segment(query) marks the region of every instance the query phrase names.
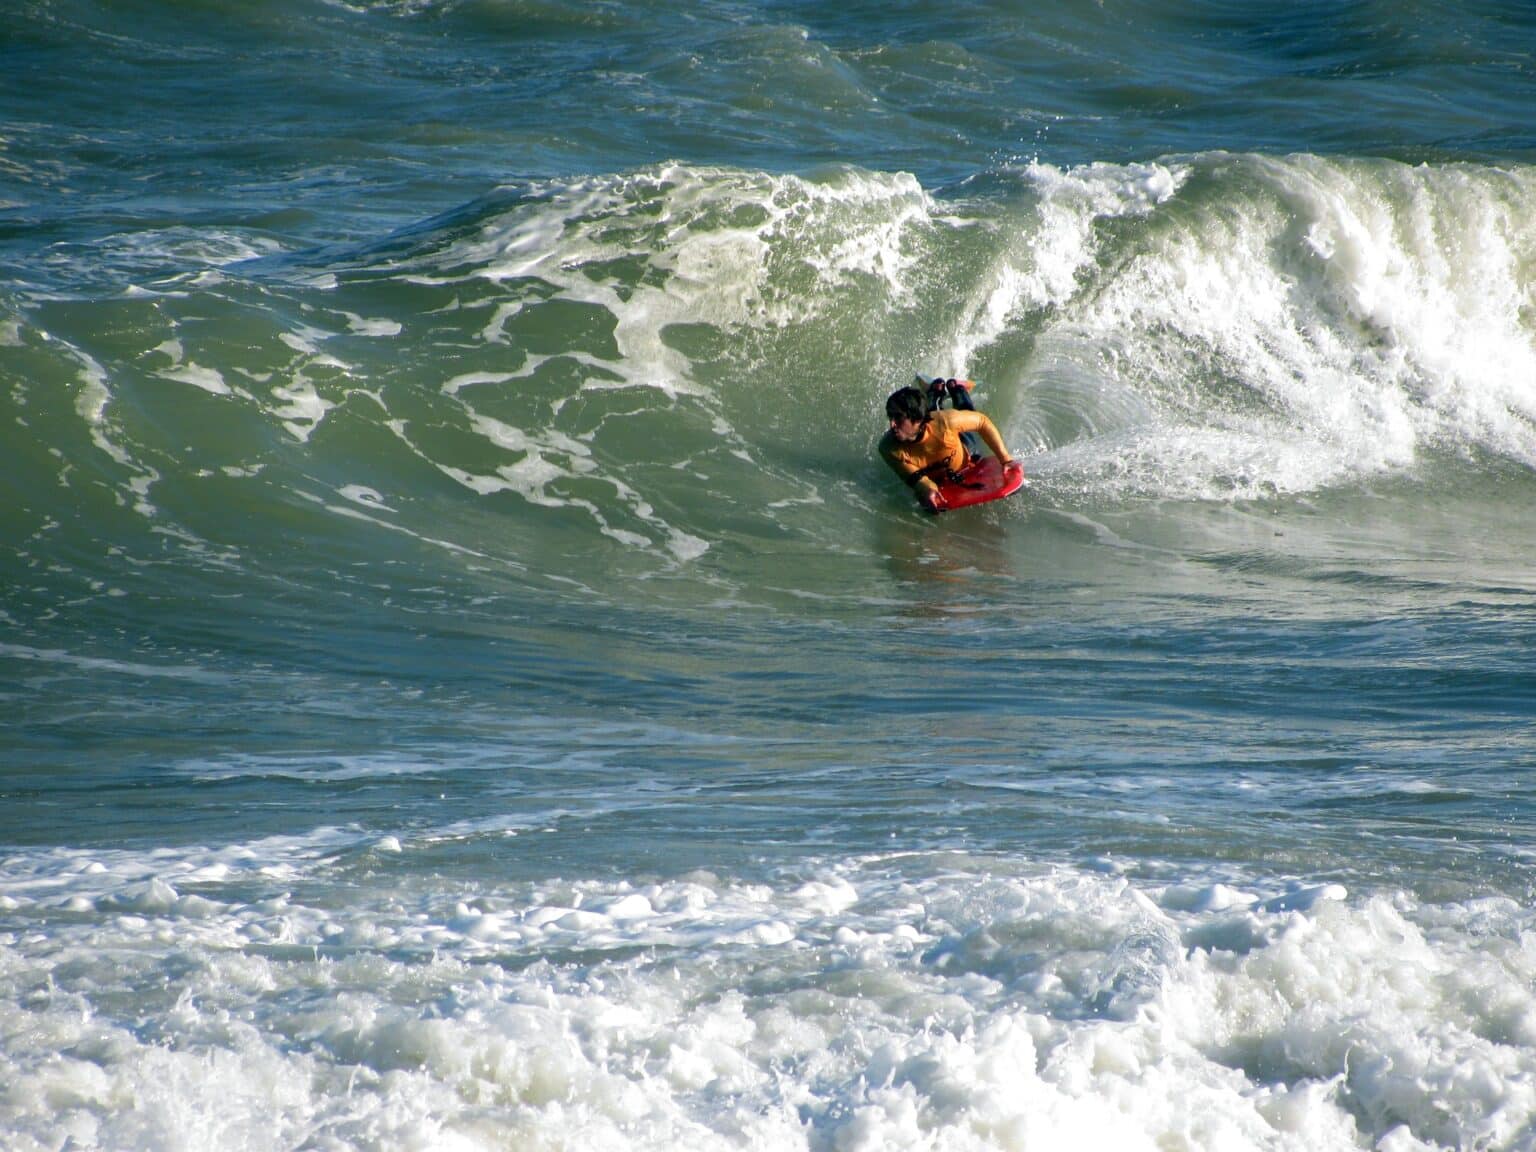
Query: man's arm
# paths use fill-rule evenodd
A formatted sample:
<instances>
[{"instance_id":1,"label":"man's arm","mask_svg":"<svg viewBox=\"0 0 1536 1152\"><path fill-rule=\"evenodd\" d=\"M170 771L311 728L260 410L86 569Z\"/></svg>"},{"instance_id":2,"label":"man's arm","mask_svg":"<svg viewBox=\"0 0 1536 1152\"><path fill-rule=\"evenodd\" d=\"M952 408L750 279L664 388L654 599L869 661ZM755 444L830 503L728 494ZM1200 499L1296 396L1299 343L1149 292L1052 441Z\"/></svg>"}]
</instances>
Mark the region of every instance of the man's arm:
<instances>
[{"instance_id":1,"label":"man's arm","mask_svg":"<svg viewBox=\"0 0 1536 1152\"><path fill-rule=\"evenodd\" d=\"M879 453L888 465L913 491L920 503L931 510L941 506L941 499L937 485L934 481L904 459L899 457L892 451L888 437L882 439L879 446Z\"/></svg>"},{"instance_id":2,"label":"man's arm","mask_svg":"<svg viewBox=\"0 0 1536 1152\"><path fill-rule=\"evenodd\" d=\"M962 432L974 432L980 435L990 452L1006 465L1012 462L1012 458L994 423L983 413L973 410L968 411L953 411L948 413L950 425Z\"/></svg>"}]
</instances>

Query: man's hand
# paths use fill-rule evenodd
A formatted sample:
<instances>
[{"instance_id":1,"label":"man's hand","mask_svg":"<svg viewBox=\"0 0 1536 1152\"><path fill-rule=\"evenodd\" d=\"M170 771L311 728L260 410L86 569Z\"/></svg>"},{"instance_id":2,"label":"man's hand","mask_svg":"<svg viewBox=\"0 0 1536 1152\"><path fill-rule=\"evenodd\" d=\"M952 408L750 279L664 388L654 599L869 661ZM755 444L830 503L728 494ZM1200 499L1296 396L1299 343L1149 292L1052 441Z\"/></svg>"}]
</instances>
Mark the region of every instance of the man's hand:
<instances>
[{"instance_id":1,"label":"man's hand","mask_svg":"<svg viewBox=\"0 0 1536 1152\"><path fill-rule=\"evenodd\" d=\"M919 499L923 506L927 511L936 513L944 510L946 506L943 496L936 488L920 494Z\"/></svg>"}]
</instances>

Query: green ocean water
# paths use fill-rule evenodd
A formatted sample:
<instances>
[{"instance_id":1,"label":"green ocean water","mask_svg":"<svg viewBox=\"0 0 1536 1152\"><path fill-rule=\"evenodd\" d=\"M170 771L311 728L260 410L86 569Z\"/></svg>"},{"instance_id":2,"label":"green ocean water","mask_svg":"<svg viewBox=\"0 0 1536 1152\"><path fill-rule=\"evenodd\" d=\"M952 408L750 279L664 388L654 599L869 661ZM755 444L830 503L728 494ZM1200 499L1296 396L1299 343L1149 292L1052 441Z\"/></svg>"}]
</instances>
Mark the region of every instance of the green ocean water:
<instances>
[{"instance_id":1,"label":"green ocean water","mask_svg":"<svg viewBox=\"0 0 1536 1152\"><path fill-rule=\"evenodd\" d=\"M1531 1148L1531 739L1536 437L1529 16L1521 5L950 4L423 2L24 4L0 39L0 716L0 1132L10 1149L626 1149ZM918 373L967 376L1031 480L1018 497L967 512L925 517L873 454L887 393Z\"/></svg>"}]
</instances>

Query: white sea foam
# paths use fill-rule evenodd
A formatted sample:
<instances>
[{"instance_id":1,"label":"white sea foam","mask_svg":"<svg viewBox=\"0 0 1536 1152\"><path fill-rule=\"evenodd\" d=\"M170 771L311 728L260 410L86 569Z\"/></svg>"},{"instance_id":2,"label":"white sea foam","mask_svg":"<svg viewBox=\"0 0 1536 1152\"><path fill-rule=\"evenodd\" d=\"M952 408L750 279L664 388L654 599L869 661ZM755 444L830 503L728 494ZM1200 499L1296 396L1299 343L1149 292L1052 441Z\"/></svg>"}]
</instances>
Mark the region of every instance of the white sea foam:
<instances>
[{"instance_id":1,"label":"white sea foam","mask_svg":"<svg viewBox=\"0 0 1536 1152\"><path fill-rule=\"evenodd\" d=\"M1020 438L1050 441L1049 422L1064 428L1069 438L1037 461L1036 474L1077 479L1099 493L1145 493L1223 500L1310 491L1417 464L1425 450L1490 453L1536 464L1536 347L1529 328L1531 242L1518 224L1536 207L1536 187L1527 177L1496 171L1291 158L1213 156L1160 176L1102 165L1065 173L1038 166L1029 172L1042 198L1040 230L1025 230L1025 256L1005 255L994 277L1013 284L1007 299L989 303L974 328L981 348L1008 335L1016 312L1049 310L1033 353L1041 378L1023 394ZM1148 218L1133 244L1110 254L1095 226L1102 219ZM1187 198L1193 169L1222 190L1219 198ZM1055 413L1030 406L1036 388L1044 398L1065 390Z\"/></svg>"},{"instance_id":2,"label":"white sea foam","mask_svg":"<svg viewBox=\"0 0 1536 1152\"><path fill-rule=\"evenodd\" d=\"M389 318L371 318L348 312L343 314L348 322L348 330L356 334L373 337L391 337L399 335L403 330L403 326L399 321Z\"/></svg>"},{"instance_id":3,"label":"white sea foam","mask_svg":"<svg viewBox=\"0 0 1536 1152\"><path fill-rule=\"evenodd\" d=\"M313 382L301 376L296 376L288 384L271 387L271 395L284 403L271 410L272 415L281 421L284 427L297 440L306 442L334 404L320 396Z\"/></svg>"},{"instance_id":4,"label":"white sea foam","mask_svg":"<svg viewBox=\"0 0 1536 1152\"><path fill-rule=\"evenodd\" d=\"M479 335L488 345L512 344L507 372L478 370L449 377L441 390L465 404L472 429L510 457L493 470L435 458L432 464L478 494L515 493L538 507L576 509L592 517L600 533L630 548L657 551L676 563L692 563L714 546L710 536L657 511L676 506L675 493L658 500L653 469L628 468L625 453L598 452L557 437L547 426L580 407L571 401L599 392L633 388L669 403L689 399L682 420L707 419L718 451L749 465L769 483L804 485L802 476L774 473L773 454L733 426L713 378L702 381L675 333L700 328L747 341L794 326L846 322L848 293L864 292L888 304L912 300L921 235L931 226L933 205L911 177L844 171L816 179L668 165L638 173L528 188L517 206L492 219L480 232L431 257L430 281L490 280L505 287L505 297L478 303L490 313ZM526 315L553 302L585 308L604 332L601 340L552 353L515 346L532 324ZM494 404L513 391L549 389L553 380L561 390L515 428ZM601 442L625 416L614 413L584 439ZM592 480L611 486L614 500L594 499ZM703 474L689 458L659 462Z\"/></svg>"},{"instance_id":5,"label":"white sea foam","mask_svg":"<svg viewBox=\"0 0 1536 1152\"><path fill-rule=\"evenodd\" d=\"M15 854L0 868L0 1026L6 1038L0 1120L13 1149L322 1148L929 1149L1345 1149L1522 1148L1536 1118L1536 975L1529 912L1506 900L1432 906L1402 895L1351 896L1337 886L1150 885L1116 876L952 856L829 861L780 878L736 879L703 873L666 880L553 880L491 887L447 882L411 868L420 837L337 831L210 851ZM332 859L367 850L376 882L331 889Z\"/></svg>"},{"instance_id":6,"label":"white sea foam","mask_svg":"<svg viewBox=\"0 0 1536 1152\"><path fill-rule=\"evenodd\" d=\"M95 673L102 672L142 678L148 677L217 683L225 682L226 677L221 673L186 664L164 665L87 656L60 649L44 649L31 646L0 642L0 658L68 666Z\"/></svg>"},{"instance_id":7,"label":"white sea foam","mask_svg":"<svg viewBox=\"0 0 1536 1152\"><path fill-rule=\"evenodd\" d=\"M848 172L823 180L671 165L626 177L605 177L544 189L542 195L440 258L450 267L470 265L478 275L506 281L533 275L557 288L561 299L593 305L614 318L615 357L604 363L622 381L633 386L698 391L691 364L666 337L672 326L704 323L726 332L810 322L820 310L836 307L842 287L861 278L881 282L892 301L908 297L913 251L908 236L930 223L932 204L911 177ZM504 341L504 324L529 303L511 299L497 309L485 338ZM643 255L644 277L620 279L605 271L609 264ZM816 291L790 290L787 282L810 271Z\"/></svg>"},{"instance_id":8,"label":"white sea foam","mask_svg":"<svg viewBox=\"0 0 1536 1152\"><path fill-rule=\"evenodd\" d=\"M1188 168L1158 164L1122 166L1096 164L1069 171L1035 162L1019 174L1033 194L1032 215L1021 224L1003 223L1002 244L990 267L977 281L938 353L938 369L967 372L976 353L997 341L1031 314L1069 304L1078 293L1085 276L1102 256L1095 228L1100 220L1144 216L1174 196L1187 178Z\"/></svg>"},{"instance_id":9,"label":"white sea foam","mask_svg":"<svg viewBox=\"0 0 1536 1152\"><path fill-rule=\"evenodd\" d=\"M395 511L388 504L383 495L367 485L345 485L337 491L345 498L366 507L387 511Z\"/></svg>"},{"instance_id":10,"label":"white sea foam","mask_svg":"<svg viewBox=\"0 0 1536 1152\"><path fill-rule=\"evenodd\" d=\"M652 505L626 482L600 468L588 446L554 429L531 431L474 412L470 409L471 427L495 446L518 455L518 459L497 469L494 475L479 474L438 462L440 470L481 496L513 491L532 504L554 508L578 508L590 514L603 534L633 549L650 549L658 542L676 561L695 561L709 549L708 541L668 524L656 514ZM579 477L597 478L611 486L622 507L649 531L639 532L613 525L610 512L589 499L559 494L555 489L558 482ZM451 381L443 388L450 396L469 386L493 382L482 374ZM402 429L396 433L409 442Z\"/></svg>"},{"instance_id":11,"label":"white sea foam","mask_svg":"<svg viewBox=\"0 0 1536 1152\"><path fill-rule=\"evenodd\" d=\"M88 426L91 441L97 448L129 473L118 496L120 503L131 506L140 515L153 518L157 511L148 498L148 492L161 475L155 469L137 460L121 442L108 414L113 397L105 368L89 354L71 345L66 345L68 353L80 363L81 386L75 401L75 410Z\"/></svg>"},{"instance_id":12,"label":"white sea foam","mask_svg":"<svg viewBox=\"0 0 1536 1152\"><path fill-rule=\"evenodd\" d=\"M363 512L360 508L347 505L329 503L321 496L302 490L294 490L297 497L325 507L328 512L353 520L364 522L456 554L488 559L488 555L451 540L414 531L407 527ZM367 500L358 500L359 505L375 507ZM387 506L378 505L380 511L394 511ZM521 566L512 561L500 561L515 567ZM349 494L348 499L356 498Z\"/></svg>"}]
</instances>

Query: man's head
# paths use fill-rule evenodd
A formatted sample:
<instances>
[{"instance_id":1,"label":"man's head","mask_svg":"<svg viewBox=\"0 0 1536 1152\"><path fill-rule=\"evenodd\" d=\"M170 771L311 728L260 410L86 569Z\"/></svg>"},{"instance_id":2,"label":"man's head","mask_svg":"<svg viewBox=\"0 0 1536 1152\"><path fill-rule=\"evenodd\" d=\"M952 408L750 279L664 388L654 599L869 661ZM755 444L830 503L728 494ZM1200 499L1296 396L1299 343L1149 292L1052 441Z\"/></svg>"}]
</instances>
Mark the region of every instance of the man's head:
<instances>
[{"instance_id":1,"label":"man's head","mask_svg":"<svg viewBox=\"0 0 1536 1152\"><path fill-rule=\"evenodd\" d=\"M909 442L921 438L930 414L927 399L920 390L914 387L904 387L892 393L886 401L886 410L892 431L898 440Z\"/></svg>"}]
</instances>

